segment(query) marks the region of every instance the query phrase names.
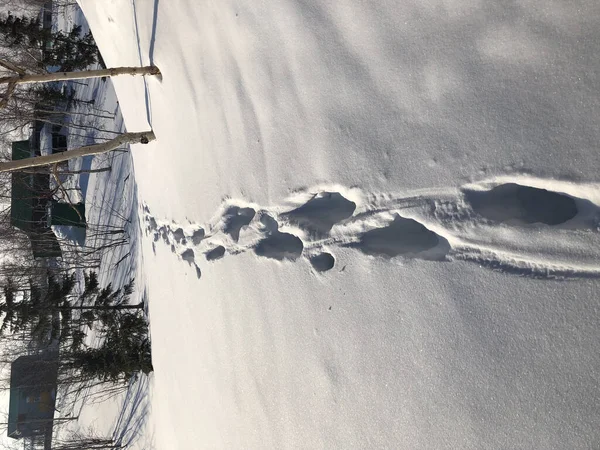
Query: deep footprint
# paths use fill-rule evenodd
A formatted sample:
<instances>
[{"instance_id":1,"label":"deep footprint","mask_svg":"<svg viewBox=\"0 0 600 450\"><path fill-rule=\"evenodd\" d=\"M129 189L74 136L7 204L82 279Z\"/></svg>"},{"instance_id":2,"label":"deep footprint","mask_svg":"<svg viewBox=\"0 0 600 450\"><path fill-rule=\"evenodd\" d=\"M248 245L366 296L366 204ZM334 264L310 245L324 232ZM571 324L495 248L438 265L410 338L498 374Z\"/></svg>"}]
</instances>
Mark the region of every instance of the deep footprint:
<instances>
[{"instance_id":1,"label":"deep footprint","mask_svg":"<svg viewBox=\"0 0 600 450\"><path fill-rule=\"evenodd\" d=\"M225 247L223 246L219 246L205 253L205 257L207 261L212 261L217 260L223 257L225 253Z\"/></svg>"},{"instance_id":2,"label":"deep footprint","mask_svg":"<svg viewBox=\"0 0 600 450\"><path fill-rule=\"evenodd\" d=\"M260 222L266 229L269 233L272 233L277 231L279 227L279 226L276 220L268 214L264 212L262 212L260 216Z\"/></svg>"},{"instance_id":3,"label":"deep footprint","mask_svg":"<svg viewBox=\"0 0 600 450\"><path fill-rule=\"evenodd\" d=\"M395 257L400 255L413 256L432 249L438 245L442 239L445 240L415 220L401 217L397 214L394 221L386 227L369 231L363 234L360 238L359 242L347 245L350 247L356 248L369 255Z\"/></svg>"},{"instance_id":4,"label":"deep footprint","mask_svg":"<svg viewBox=\"0 0 600 450\"><path fill-rule=\"evenodd\" d=\"M187 249L183 252L182 252L180 256L181 256L183 260L187 262L191 265L194 266L197 278L200 279L202 274L201 275L201 270L199 266L195 263L195 254L193 250L194 249Z\"/></svg>"},{"instance_id":5,"label":"deep footprint","mask_svg":"<svg viewBox=\"0 0 600 450\"><path fill-rule=\"evenodd\" d=\"M329 253L323 253L310 257L309 260L312 266L316 271L320 272L324 272L330 270L334 267L335 263L335 258Z\"/></svg>"},{"instance_id":6,"label":"deep footprint","mask_svg":"<svg viewBox=\"0 0 600 450\"><path fill-rule=\"evenodd\" d=\"M173 232L173 236L175 240L175 241L179 243L180 241L184 240L185 236L184 231L182 228L178 228L174 231Z\"/></svg>"},{"instance_id":7,"label":"deep footprint","mask_svg":"<svg viewBox=\"0 0 600 450\"><path fill-rule=\"evenodd\" d=\"M192 234L191 238L193 245L198 246L201 242L205 237L205 233L204 229L200 228L196 230Z\"/></svg>"},{"instance_id":8,"label":"deep footprint","mask_svg":"<svg viewBox=\"0 0 600 450\"><path fill-rule=\"evenodd\" d=\"M322 192L300 207L282 215L291 222L308 231L318 234L325 234L329 233L334 225L352 216L356 208L356 204L336 192Z\"/></svg>"},{"instance_id":9,"label":"deep footprint","mask_svg":"<svg viewBox=\"0 0 600 450\"><path fill-rule=\"evenodd\" d=\"M160 235L165 243L168 245L171 243L169 241L167 227L163 226L157 230Z\"/></svg>"},{"instance_id":10,"label":"deep footprint","mask_svg":"<svg viewBox=\"0 0 600 450\"><path fill-rule=\"evenodd\" d=\"M578 212L575 199L566 195L537 188L510 183L498 186L488 191L483 192L477 191L466 191L465 196L475 212L488 219L497 222L533 224L534 223L541 223L549 225L556 225L564 223L576 216Z\"/></svg>"},{"instance_id":11,"label":"deep footprint","mask_svg":"<svg viewBox=\"0 0 600 450\"><path fill-rule=\"evenodd\" d=\"M239 239L240 232L243 227L249 225L255 215L255 210L251 208L242 208L235 206L231 206L225 211L224 218L224 223L225 223L223 231L228 234L237 242Z\"/></svg>"},{"instance_id":12,"label":"deep footprint","mask_svg":"<svg viewBox=\"0 0 600 450\"><path fill-rule=\"evenodd\" d=\"M193 250L191 249L187 249L183 252L182 252L180 256L181 256L183 260L191 264L195 264L195 254Z\"/></svg>"},{"instance_id":13,"label":"deep footprint","mask_svg":"<svg viewBox=\"0 0 600 450\"><path fill-rule=\"evenodd\" d=\"M257 255L282 261L283 260L296 260L302 253L304 245L298 237L288 233L274 232L266 238L258 243L255 249Z\"/></svg>"}]
</instances>

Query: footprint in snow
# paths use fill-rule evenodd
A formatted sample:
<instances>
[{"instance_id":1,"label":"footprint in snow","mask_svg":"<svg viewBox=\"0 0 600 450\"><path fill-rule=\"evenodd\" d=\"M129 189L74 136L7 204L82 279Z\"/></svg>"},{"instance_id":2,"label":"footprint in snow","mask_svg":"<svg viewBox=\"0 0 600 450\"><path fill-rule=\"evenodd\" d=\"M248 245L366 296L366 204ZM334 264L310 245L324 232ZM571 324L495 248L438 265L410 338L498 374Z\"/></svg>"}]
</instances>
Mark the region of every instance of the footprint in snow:
<instances>
[{"instance_id":1,"label":"footprint in snow","mask_svg":"<svg viewBox=\"0 0 600 450\"><path fill-rule=\"evenodd\" d=\"M324 252L319 254L309 257L309 261L313 268L318 272L325 272L331 270L335 264L335 260L334 256L326 252Z\"/></svg>"},{"instance_id":2,"label":"footprint in snow","mask_svg":"<svg viewBox=\"0 0 600 450\"><path fill-rule=\"evenodd\" d=\"M356 208L356 204L347 199L337 192L320 192L311 198L308 202L297 208L281 215L284 219L315 235L325 235L330 232L334 225L352 216Z\"/></svg>"},{"instance_id":3,"label":"footprint in snow","mask_svg":"<svg viewBox=\"0 0 600 450\"><path fill-rule=\"evenodd\" d=\"M253 251L259 256L275 259L280 261L287 260L295 261L302 253L304 245L301 239L292 234L275 231L259 242Z\"/></svg>"},{"instance_id":4,"label":"footprint in snow","mask_svg":"<svg viewBox=\"0 0 600 450\"><path fill-rule=\"evenodd\" d=\"M225 247L221 245L220 245L205 253L205 257L207 261L214 261L222 258L225 254Z\"/></svg>"},{"instance_id":5,"label":"footprint in snow","mask_svg":"<svg viewBox=\"0 0 600 450\"><path fill-rule=\"evenodd\" d=\"M197 278L201 278L201 271L195 261L195 254L193 250L191 249L187 249L180 255L183 260L187 262L191 265L195 267Z\"/></svg>"},{"instance_id":6,"label":"footprint in snow","mask_svg":"<svg viewBox=\"0 0 600 450\"><path fill-rule=\"evenodd\" d=\"M392 258L399 256L411 257L424 259L442 260L451 248L447 240L428 229L420 223L412 219L404 218L397 214L394 219L388 226L371 230L361 234L357 242L349 243L346 247L355 248L369 255L380 256Z\"/></svg>"},{"instance_id":7,"label":"footprint in snow","mask_svg":"<svg viewBox=\"0 0 600 450\"><path fill-rule=\"evenodd\" d=\"M180 243L181 241L185 240L185 236L184 232L182 228L178 228L174 231L173 232L173 238L174 238L176 242Z\"/></svg>"},{"instance_id":8,"label":"footprint in snow","mask_svg":"<svg viewBox=\"0 0 600 450\"><path fill-rule=\"evenodd\" d=\"M475 212L492 221L511 224L529 224L540 223L548 225L557 225L562 224L574 218L578 212L576 201L573 197L560 193L514 183L498 185L489 191L465 191L465 197Z\"/></svg>"},{"instance_id":9,"label":"footprint in snow","mask_svg":"<svg viewBox=\"0 0 600 450\"><path fill-rule=\"evenodd\" d=\"M233 240L237 242L239 239L241 229L250 224L255 215L255 210L251 208L241 208L237 206L230 206L225 212L223 217L224 225L223 231L231 236Z\"/></svg>"},{"instance_id":10,"label":"footprint in snow","mask_svg":"<svg viewBox=\"0 0 600 450\"><path fill-rule=\"evenodd\" d=\"M555 276L571 278L586 277L600 277L600 267L561 266L556 268L543 259L535 260L535 253L544 253L545 249L529 249L521 256L521 247L508 244L503 248L507 226L534 227L541 233L548 232L544 226L559 227L561 231L584 229L597 232L600 210L593 201L559 192L514 182L501 184L486 190L468 186L460 190L423 190L398 196L374 193L361 195L365 200L361 207L334 190L318 190L309 200L293 209L282 212L280 206L258 209L231 205L230 200L222 215L212 223L186 233L186 227L163 225L152 216L148 207L144 205L144 217L156 243L161 239L197 269L193 247L203 254L207 261L218 261L227 253L232 255L253 251L257 256L282 261L298 261L306 249L306 258L315 272L326 273L336 265L335 256L324 248L351 248L372 256L387 258L404 258L437 261L465 260L509 274L550 278ZM598 187L590 186L576 192L591 192ZM411 211L411 218L404 216L403 210ZM243 229L245 234L242 244L239 237ZM543 239L539 239L534 245L543 245ZM291 226L286 232L281 231L282 227Z\"/></svg>"},{"instance_id":11,"label":"footprint in snow","mask_svg":"<svg viewBox=\"0 0 600 450\"><path fill-rule=\"evenodd\" d=\"M200 229L195 230L192 235L191 238L192 244L195 246L199 245L201 242L205 237L205 230L202 228L198 228Z\"/></svg>"}]
</instances>

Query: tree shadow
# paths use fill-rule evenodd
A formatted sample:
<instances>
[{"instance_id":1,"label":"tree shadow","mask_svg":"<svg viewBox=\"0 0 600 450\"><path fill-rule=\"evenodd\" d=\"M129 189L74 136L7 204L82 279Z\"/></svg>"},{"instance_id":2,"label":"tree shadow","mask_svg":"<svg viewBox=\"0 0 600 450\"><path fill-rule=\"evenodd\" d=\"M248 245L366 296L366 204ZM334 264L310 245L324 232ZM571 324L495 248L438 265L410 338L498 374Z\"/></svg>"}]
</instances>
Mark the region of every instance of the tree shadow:
<instances>
[{"instance_id":1,"label":"tree shadow","mask_svg":"<svg viewBox=\"0 0 600 450\"><path fill-rule=\"evenodd\" d=\"M127 393L122 403L121 410L115 424L112 436L115 444L125 448L129 447L141 437L147 420L150 409L149 388L149 380L146 375L140 374L136 379L132 379L128 387Z\"/></svg>"},{"instance_id":2,"label":"tree shadow","mask_svg":"<svg viewBox=\"0 0 600 450\"><path fill-rule=\"evenodd\" d=\"M150 65L154 65L154 50L155 46L156 34L158 18L158 14L159 0L155 0L154 3L153 16L152 25L152 29L149 47L149 59Z\"/></svg>"}]
</instances>

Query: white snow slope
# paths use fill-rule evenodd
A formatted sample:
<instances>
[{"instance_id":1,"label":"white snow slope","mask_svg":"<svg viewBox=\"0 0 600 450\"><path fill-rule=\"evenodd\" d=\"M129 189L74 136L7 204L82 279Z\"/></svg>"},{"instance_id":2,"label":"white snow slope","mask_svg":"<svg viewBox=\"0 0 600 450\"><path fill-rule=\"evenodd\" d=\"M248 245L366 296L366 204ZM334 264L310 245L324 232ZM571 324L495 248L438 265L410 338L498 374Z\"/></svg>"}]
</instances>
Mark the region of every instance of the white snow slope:
<instances>
[{"instance_id":1,"label":"white snow slope","mask_svg":"<svg viewBox=\"0 0 600 450\"><path fill-rule=\"evenodd\" d=\"M600 59L600 2L591 1L345 0L79 0L109 67L156 63L163 78L117 78L114 83L128 131L154 128L156 142L132 147L144 229L143 268L150 305L154 367L151 422L156 448L198 449L203 448L592 449L600 443L599 225Z\"/></svg>"}]
</instances>

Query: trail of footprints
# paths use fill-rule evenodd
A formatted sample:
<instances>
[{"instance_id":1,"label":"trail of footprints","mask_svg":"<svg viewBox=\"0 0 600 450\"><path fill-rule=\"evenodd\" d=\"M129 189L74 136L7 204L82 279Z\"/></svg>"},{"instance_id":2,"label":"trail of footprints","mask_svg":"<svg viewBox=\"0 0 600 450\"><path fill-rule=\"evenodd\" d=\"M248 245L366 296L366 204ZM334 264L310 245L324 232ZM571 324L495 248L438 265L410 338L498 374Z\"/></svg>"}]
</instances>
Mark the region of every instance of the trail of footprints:
<instances>
[{"instance_id":1,"label":"trail of footprints","mask_svg":"<svg viewBox=\"0 0 600 450\"><path fill-rule=\"evenodd\" d=\"M575 235L580 229L598 235L598 208L592 201L537 187L511 182L483 188L465 188L455 191L396 196L360 195L360 207L341 192L321 188L310 194L306 193L304 203L290 207L281 206L262 208L227 200L211 222L203 226L191 224L184 226L157 220L146 204L143 208L146 234L153 237L153 249L163 242L180 258L194 267L199 279L201 275L200 264L213 263L225 257L251 251L260 257L283 261L307 260L316 273L325 273L336 267L335 250L343 248L354 249L368 255L388 259L419 259L439 262L461 260L473 262L481 266L511 274L544 278L575 278L600 276L600 268L538 259L535 253L544 252L542 248L521 250L516 246L497 244L495 236L502 236L508 232L534 228L537 233L547 233L550 240L554 230ZM477 231L483 236L478 243Z\"/></svg>"}]
</instances>

